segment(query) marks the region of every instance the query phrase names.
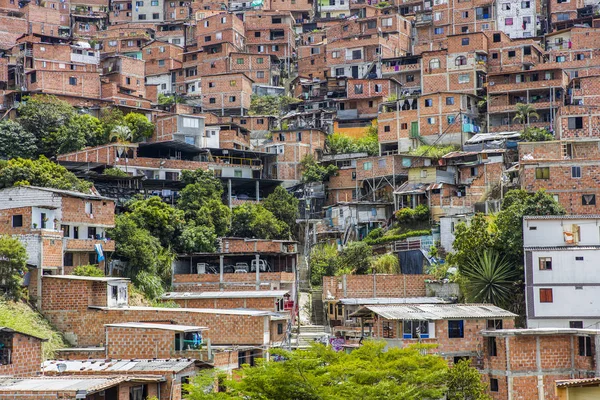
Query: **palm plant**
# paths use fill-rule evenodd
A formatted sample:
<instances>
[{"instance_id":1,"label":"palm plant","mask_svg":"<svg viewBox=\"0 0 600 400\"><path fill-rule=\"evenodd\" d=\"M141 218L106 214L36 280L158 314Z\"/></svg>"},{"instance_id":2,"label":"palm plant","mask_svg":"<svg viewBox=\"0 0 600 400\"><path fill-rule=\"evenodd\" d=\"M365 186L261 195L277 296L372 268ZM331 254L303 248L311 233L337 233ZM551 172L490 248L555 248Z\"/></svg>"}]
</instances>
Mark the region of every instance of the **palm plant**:
<instances>
[{"instance_id":1,"label":"palm plant","mask_svg":"<svg viewBox=\"0 0 600 400\"><path fill-rule=\"evenodd\" d=\"M506 307L513 303L513 298L520 276L520 271L503 257L501 258L499 252L488 249L476 254L467 261L466 265L460 266L459 270L461 275L464 280L464 289L467 300L471 302L488 303L501 307Z\"/></svg>"},{"instance_id":2,"label":"palm plant","mask_svg":"<svg viewBox=\"0 0 600 400\"><path fill-rule=\"evenodd\" d=\"M535 108L529 104L517 103L515 107L516 111L513 121L519 121L519 123L523 124L523 128L525 128L525 124L529 125L530 117L534 117L539 120L540 117Z\"/></svg>"},{"instance_id":3,"label":"palm plant","mask_svg":"<svg viewBox=\"0 0 600 400\"><path fill-rule=\"evenodd\" d=\"M110 133L109 140L110 141L116 140L118 142L122 143L131 141L132 137L132 132L130 128L124 125L118 125L114 127Z\"/></svg>"}]
</instances>

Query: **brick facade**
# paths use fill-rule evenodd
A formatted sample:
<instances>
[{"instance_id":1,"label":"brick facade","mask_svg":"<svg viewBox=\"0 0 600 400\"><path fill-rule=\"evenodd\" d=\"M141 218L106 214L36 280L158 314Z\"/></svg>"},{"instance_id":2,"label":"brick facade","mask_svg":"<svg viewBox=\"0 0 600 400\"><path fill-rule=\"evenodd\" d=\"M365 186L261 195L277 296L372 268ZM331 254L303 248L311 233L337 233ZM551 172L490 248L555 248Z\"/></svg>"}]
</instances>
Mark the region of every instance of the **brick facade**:
<instances>
[{"instance_id":1,"label":"brick facade","mask_svg":"<svg viewBox=\"0 0 600 400\"><path fill-rule=\"evenodd\" d=\"M425 281L433 276L425 275L396 275L376 274L374 275L345 275L333 277L323 277L323 295L328 298L338 299L343 298L389 297L401 298L408 297L422 297L427 296L425 288Z\"/></svg>"},{"instance_id":2,"label":"brick facade","mask_svg":"<svg viewBox=\"0 0 600 400\"><path fill-rule=\"evenodd\" d=\"M3 345L1 350L3 357L10 356L10 363L5 364L3 359L2 365L0 365L0 375L16 377L33 376L40 372L42 360L42 342L46 339L41 339L37 337L17 332L4 328L0 330L0 341Z\"/></svg>"}]
</instances>

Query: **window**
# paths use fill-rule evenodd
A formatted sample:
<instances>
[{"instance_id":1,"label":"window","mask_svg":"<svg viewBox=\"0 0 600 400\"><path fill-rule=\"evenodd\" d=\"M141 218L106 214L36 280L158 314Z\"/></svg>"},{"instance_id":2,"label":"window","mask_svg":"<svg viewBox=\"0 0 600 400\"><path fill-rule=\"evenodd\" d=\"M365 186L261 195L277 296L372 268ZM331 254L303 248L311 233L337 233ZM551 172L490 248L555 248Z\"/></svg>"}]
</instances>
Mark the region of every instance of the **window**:
<instances>
[{"instance_id":1,"label":"window","mask_svg":"<svg viewBox=\"0 0 600 400\"><path fill-rule=\"evenodd\" d=\"M568 129L582 129L583 127L583 118L581 117L569 117L568 120Z\"/></svg>"},{"instance_id":2,"label":"window","mask_svg":"<svg viewBox=\"0 0 600 400\"><path fill-rule=\"evenodd\" d=\"M262 58L257 58L257 64L262 64L264 63L264 59L261 57Z\"/></svg>"},{"instance_id":3,"label":"window","mask_svg":"<svg viewBox=\"0 0 600 400\"><path fill-rule=\"evenodd\" d=\"M583 329L583 321L569 321L569 327L572 329Z\"/></svg>"},{"instance_id":4,"label":"window","mask_svg":"<svg viewBox=\"0 0 600 400\"><path fill-rule=\"evenodd\" d=\"M492 329L494 330L503 328L503 321L500 319L494 319L490 320L487 320L486 327L487 325L487 329Z\"/></svg>"},{"instance_id":5,"label":"window","mask_svg":"<svg viewBox=\"0 0 600 400\"><path fill-rule=\"evenodd\" d=\"M436 123L436 121L435 117L429 117L427 120L428 124L432 125Z\"/></svg>"},{"instance_id":6,"label":"window","mask_svg":"<svg viewBox=\"0 0 600 400\"><path fill-rule=\"evenodd\" d=\"M235 170L234 171L234 177L237 178L242 178L243 174L242 176L242 170L237 169Z\"/></svg>"},{"instance_id":7,"label":"window","mask_svg":"<svg viewBox=\"0 0 600 400\"><path fill-rule=\"evenodd\" d=\"M126 77L126 84L129 85L131 84L131 79L128 77Z\"/></svg>"},{"instance_id":8,"label":"window","mask_svg":"<svg viewBox=\"0 0 600 400\"><path fill-rule=\"evenodd\" d=\"M551 288L540 288L539 291L540 303L552 303L553 301L553 293Z\"/></svg>"},{"instance_id":9,"label":"window","mask_svg":"<svg viewBox=\"0 0 600 400\"><path fill-rule=\"evenodd\" d=\"M77 78L75 77L69 77L69 85L77 85Z\"/></svg>"},{"instance_id":10,"label":"window","mask_svg":"<svg viewBox=\"0 0 600 400\"><path fill-rule=\"evenodd\" d=\"M589 205L596 205L595 194L585 194L583 195L582 196L582 205L586 206Z\"/></svg>"},{"instance_id":11,"label":"window","mask_svg":"<svg viewBox=\"0 0 600 400\"><path fill-rule=\"evenodd\" d=\"M388 125L384 126L384 132L390 132L390 127L391 126Z\"/></svg>"},{"instance_id":12,"label":"window","mask_svg":"<svg viewBox=\"0 0 600 400\"><path fill-rule=\"evenodd\" d=\"M139 14L138 16L138 20L146 20L146 15L144 14Z\"/></svg>"},{"instance_id":13,"label":"window","mask_svg":"<svg viewBox=\"0 0 600 400\"><path fill-rule=\"evenodd\" d=\"M18 227L22 227L23 225L23 216L21 215L13 215L12 218L12 226L13 228Z\"/></svg>"},{"instance_id":14,"label":"window","mask_svg":"<svg viewBox=\"0 0 600 400\"><path fill-rule=\"evenodd\" d=\"M497 356L497 347L496 338L494 337L488 337L488 355L491 356Z\"/></svg>"},{"instance_id":15,"label":"window","mask_svg":"<svg viewBox=\"0 0 600 400\"><path fill-rule=\"evenodd\" d=\"M336 76L343 76L345 72L344 69L345 68L336 68L335 72L336 74Z\"/></svg>"},{"instance_id":16,"label":"window","mask_svg":"<svg viewBox=\"0 0 600 400\"><path fill-rule=\"evenodd\" d=\"M499 382L497 378L490 378L490 391L493 392L498 392L499 390Z\"/></svg>"},{"instance_id":17,"label":"window","mask_svg":"<svg viewBox=\"0 0 600 400\"><path fill-rule=\"evenodd\" d=\"M464 56L458 56L455 60L455 65L458 66L462 66L467 65L467 58Z\"/></svg>"},{"instance_id":18,"label":"window","mask_svg":"<svg viewBox=\"0 0 600 400\"><path fill-rule=\"evenodd\" d=\"M505 25L508 26L512 26L513 24L513 18L505 18Z\"/></svg>"},{"instance_id":19,"label":"window","mask_svg":"<svg viewBox=\"0 0 600 400\"><path fill-rule=\"evenodd\" d=\"M205 36L204 41L207 42L211 41L211 36Z\"/></svg>"},{"instance_id":20,"label":"window","mask_svg":"<svg viewBox=\"0 0 600 400\"><path fill-rule=\"evenodd\" d=\"M579 343L579 356L592 356L591 337L587 336L588 337L578 337Z\"/></svg>"},{"instance_id":21,"label":"window","mask_svg":"<svg viewBox=\"0 0 600 400\"><path fill-rule=\"evenodd\" d=\"M364 162L363 167L364 170L367 171L371 170L372 168L372 162Z\"/></svg>"},{"instance_id":22,"label":"window","mask_svg":"<svg viewBox=\"0 0 600 400\"><path fill-rule=\"evenodd\" d=\"M470 169L470 173L471 177L479 176L478 175L478 171L477 167L471 167Z\"/></svg>"},{"instance_id":23,"label":"window","mask_svg":"<svg viewBox=\"0 0 600 400\"><path fill-rule=\"evenodd\" d=\"M439 69L440 67L440 63L439 59L433 59L429 61L429 66L431 70L435 69Z\"/></svg>"},{"instance_id":24,"label":"window","mask_svg":"<svg viewBox=\"0 0 600 400\"><path fill-rule=\"evenodd\" d=\"M493 42L496 43L501 41L501 34L499 33L494 33L493 36Z\"/></svg>"},{"instance_id":25,"label":"window","mask_svg":"<svg viewBox=\"0 0 600 400\"><path fill-rule=\"evenodd\" d=\"M355 94L363 94L363 85L361 84L355 84L354 86L354 90Z\"/></svg>"},{"instance_id":26,"label":"window","mask_svg":"<svg viewBox=\"0 0 600 400\"><path fill-rule=\"evenodd\" d=\"M470 82L470 75L468 74L460 74L458 78L458 82L459 84L468 83Z\"/></svg>"},{"instance_id":27,"label":"window","mask_svg":"<svg viewBox=\"0 0 600 400\"><path fill-rule=\"evenodd\" d=\"M462 38L461 42L462 46L466 46L469 45L469 38Z\"/></svg>"},{"instance_id":28,"label":"window","mask_svg":"<svg viewBox=\"0 0 600 400\"><path fill-rule=\"evenodd\" d=\"M452 115L448 115L447 118L447 123L450 124L454 124L456 120L456 116Z\"/></svg>"},{"instance_id":29,"label":"window","mask_svg":"<svg viewBox=\"0 0 600 400\"><path fill-rule=\"evenodd\" d=\"M575 259L577 261L584 261L584 257L582 256L576 256Z\"/></svg>"},{"instance_id":30,"label":"window","mask_svg":"<svg viewBox=\"0 0 600 400\"><path fill-rule=\"evenodd\" d=\"M351 59L354 60L358 60L362 58L362 51L360 50L352 50L351 53Z\"/></svg>"},{"instance_id":31,"label":"window","mask_svg":"<svg viewBox=\"0 0 600 400\"><path fill-rule=\"evenodd\" d=\"M468 18L469 16L469 12L467 11L463 11L462 14L462 18Z\"/></svg>"},{"instance_id":32,"label":"window","mask_svg":"<svg viewBox=\"0 0 600 400\"><path fill-rule=\"evenodd\" d=\"M236 96L229 96L229 102L235 102L236 100Z\"/></svg>"},{"instance_id":33,"label":"window","mask_svg":"<svg viewBox=\"0 0 600 400\"><path fill-rule=\"evenodd\" d=\"M236 81L234 80L230 80L230 87L235 87L236 85Z\"/></svg>"},{"instance_id":34,"label":"window","mask_svg":"<svg viewBox=\"0 0 600 400\"><path fill-rule=\"evenodd\" d=\"M432 99L425 99L425 107L432 107L432 103L433 103Z\"/></svg>"},{"instance_id":35,"label":"window","mask_svg":"<svg viewBox=\"0 0 600 400\"><path fill-rule=\"evenodd\" d=\"M550 257L540 257L539 260L539 270L552 270L552 258Z\"/></svg>"},{"instance_id":36,"label":"window","mask_svg":"<svg viewBox=\"0 0 600 400\"><path fill-rule=\"evenodd\" d=\"M516 55L516 51L508 51L508 57L510 58L514 58Z\"/></svg>"},{"instance_id":37,"label":"window","mask_svg":"<svg viewBox=\"0 0 600 400\"><path fill-rule=\"evenodd\" d=\"M277 334L279 335L283 334L283 323L278 323L277 326Z\"/></svg>"},{"instance_id":38,"label":"window","mask_svg":"<svg viewBox=\"0 0 600 400\"><path fill-rule=\"evenodd\" d=\"M265 76L265 72L263 71L257 71L256 76L258 78L264 78Z\"/></svg>"},{"instance_id":39,"label":"window","mask_svg":"<svg viewBox=\"0 0 600 400\"><path fill-rule=\"evenodd\" d=\"M136 7L143 7L144 3L143 1L136 1L135 3Z\"/></svg>"},{"instance_id":40,"label":"window","mask_svg":"<svg viewBox=\"0 0 600 400\"><path fill-rule=\"evenodd\" d=\"M70 253L68 252L64 254L63 262L64 260L64 266L73 266L73 253Z\"/></svg>"},{"instance_id":41,"label":"window","mask_svg":"<svg viewBox=\"0 0 600 400\"><path fill-rule=\"evenodd\" d=\"M158 20L160 18L160 14L158 13L153 13L152 15L152 19L154 20Z\"/></svg>"},{"instance_id":42,"label":"window","mask_svg":"<svg viewBox=\"0 0 600 400\"><path fill-rule=\"evenodd\" d=\"M151 2L151 6L159 6L159 1L157 0L152 0Z\"/></svg>"},{"instance_id":43,"label":"window","mask_svg":"<svg viewBox=\"0 0 600 400\"><path fill-rule=\"evenodd\" d=\"M394 322L390 321L382 321L383 338L393 338L394 336L394 330L393 328Z\"/></svg>"},{"instance_id":44,"label":"window","mask_svg":"<svg viewBox=\"0 0 600 400\"><path fill-rule=\"evenodd\" d=\"M510 3L503 3L502 6L502 10L506 11L511 10L511 6Z\"/></svg>"},{"instance_id":45,"label":"window","mask_svg":"<svg viewBox=\"0 0 600 400\"><path fill-rule=\"evenodd\" d=\"M521 8L523 9L527 9L531 7L531 2L529 1L522 1L521 4Z\"/></svg>"},{"instance_id":46,"label":"window","mask_svg":"<svg viewBox=\"0 0 600 400\"><path fill-rule=\"evenodd\" d=\"M210 104L216 104L216 98L210 98L209 101Z\"/></svg>"},{"instance_id":47,"label":"window","mask_svg":"<svg viewBox=\"0 0 600 400\"><path fill-rule=\"evenodd\" d=\"M406 75L406 82L414 82L414 75Z\"/></svg>"},{"instance_id":48,"label":"window","mask_svg":"<svg viewBox=\"0 0 600 400\"><path fill-rule=\"evenodd\" d=\"M452 105L456 104L454 102L454 97L446 97L446 105Z\"/></svg>"},{"instance_id":49,"label":"window","mask_svg":"<svg viewBox=\"0 0 600 400\"><path fill-rule=\"evenodd\" d=\"M408 339L429 338L429 325L427 321L417 321L403 320L403 338Z\"/></svg>"},{"instance_id":50,"label":"window","mask_svg":"<svg viewBox=\"0 0 600 400\"><path fill-rule=\"evenodd\" d=\"M523 48L523 54L526 55L531 55L531 48L530 46L526 46L524 47Z\"/></svg>"},{"instance_id":51,"label":"window","mask_svg":"<svg viewBox=\"0 0 600 400\"><path fill-rule=\"evenodd\" d=\"M442 12L435 12L434 15L434 20L436 21L440 21L442 18Z\"/></svg>"},{"instance_id":52,"label":"window","mask_svg":"<svg viewBox=\"0 0 600 400\"><path fill-rule=\"evenodd\" d=\"M579 166L572 166L571 168L571 172L572 178L581 178L581 167Z\"/></svg>"},{"instance_id":53,"label":"window","mask_svg":"<svg viewBox=\"0 0 600 400\"><path fill-rule=\"evenodd\" d=\"M295 139L299 142L303 141L302 140L302 134L301 132L297 132L296 137L297 135L297 139Z\"/></svg>"},{"instance_id":54,"label":"window","mask_svg":"<svg viewBox=\"0 0 600 400\"><path fill-rule=\"evenodd\" d=\"M442 27L438 27L440 28L434 28L434 34L436 35L440 35L444 34L444 28Z\"/></svg>"},{"instance_id":55,"label":"window","mask_svg":"<svg viewBox=\"0 0 600 400\"><path fill-rule=\"evenodd\" d=\"M464 321L462 320L449 320L448 323L448 337L451 338L464 338Z\"/></svg>"},{"instance_id":56,"label":"window","mask_svg":"<svg viewBox=\"0 0 600 400\"><path fill-rule=\"evenodd\" d=\"M538 179L549 179L549 167L539 167L535 168L535 178Z\"/></svg>"},{"instance_id":57,"label":"window","mask_svg":"<svg viewBox=\"0 0 600 400\"><path fill-rule=\"evenodd\" d=\"M374 90L375 88L375 93L381 93L382 91L382 85L380 84L375 84Z\"/></svg>"}]
</instances>

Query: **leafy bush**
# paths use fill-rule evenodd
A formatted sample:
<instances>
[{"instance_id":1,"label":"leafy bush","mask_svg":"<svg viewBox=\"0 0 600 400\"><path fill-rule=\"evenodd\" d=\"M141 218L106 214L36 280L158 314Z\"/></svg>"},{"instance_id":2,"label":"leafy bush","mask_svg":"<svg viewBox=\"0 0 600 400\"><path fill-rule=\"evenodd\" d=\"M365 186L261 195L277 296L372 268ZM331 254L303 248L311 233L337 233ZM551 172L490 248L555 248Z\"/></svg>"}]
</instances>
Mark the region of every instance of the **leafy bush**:
<instances>
[{"instance_id":1,"label":"leafy bush","mask_svg":"<svg viewBox=\"0 0 600 400\"><path fill-rule=\"evenodd\" d=\"M410 155L421 156L426 156L438 159L449 153L457 150L456 146L450 145L445 146L433 145L422 145L408 152Z\"/></svg>"},{"instance_id":2,"label":"leafy bush","mask_svg":"<svg viewBox=\"0 0 600 400\"><path fill-rule=\"evenodd\" d=\"M112 167L110 168L105 169L103 174L107 176L116 177L126 177L128 176L127 173L118 168Z\"/></svg>"},{"instance_id":3,"label":"leafy bush","mask_svg":"<svg viewBox=\"0 0 600 400\"><path fill-rule=\"evenodd\" d=\"M399 263L398 256L394 254L390 253L386 253L386 254L373 258L371 265L371 270L376 273L392 274L396 274L400 272L399 267Z\"/></svg>"},{"instance_id":4,"label":"leafy bush","mask_svg":"<svg viewBox=\"0 0 600 400\"><path fill-rule=\"evenodd\" d=\"M103 272L97 266L93 265L81 265L83 266L78 266L74 269L73 274L74 275L80 276L97 277L103 277L105 276Z\"/></svg>"},{"instance_id":5,"label":"leafy bush","mask_svg":"<svg viewBox=\"0 0 600 400\"><path fill-rule=\"evenodd\" d=\"M383 236L384 233L382 228L376 228L371 231L368 234L366 238L369 239L377 239Z\"/></svg>"},{"instance_id":6,"label":"leafy bush","mask_svg":"<svg viewBox=\"0 0 600 400\"><path fill-rule=\"evenodd\" d=\"M377 125L373 124L368 128L365 136L358 138L354 138L337 133L331 135L326 138L328 150L330 154L344 154L365 152L371 155L379 155L379 146L377 129Z\"/></svg>"},{"instance_id":7,"label":"leafy bush","mask_svg":"<svg viewBox=\"0 0 600 400\"><path fill-rule=\"evenodd\" d=\"M403 208L397 211L395 215L396 218L399 223L410 224L410 223L427 221L430 215L428 207L425 205L418 205L415 209L407 208Z\"/></svg>"}]
</instances>

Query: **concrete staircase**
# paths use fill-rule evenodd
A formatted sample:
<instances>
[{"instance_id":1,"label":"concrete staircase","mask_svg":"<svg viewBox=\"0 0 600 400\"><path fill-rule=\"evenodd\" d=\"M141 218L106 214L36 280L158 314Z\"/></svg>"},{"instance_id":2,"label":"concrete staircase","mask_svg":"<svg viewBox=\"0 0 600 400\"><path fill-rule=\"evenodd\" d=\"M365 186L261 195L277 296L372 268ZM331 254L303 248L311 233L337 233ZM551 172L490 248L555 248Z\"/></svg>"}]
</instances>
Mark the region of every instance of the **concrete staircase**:
<instances>
[{"instance_id":1,"label":"concrete staircase","mask_svg":"<svg viewBox=\"0 0 600 400\"><path fill-rule=\"evenodd\" d=\"M313 324L319 325L323 325L325 322L325 317L324 313L322 296L323 296L322 288L318 288L320 289L315 289L311 291L311 300L312 298L311 307L311 320Z\"/></svg>"},{"instance_id":2,"label":"concrete staircase","mask_svg":"<svg viewBox=\"0 0 600 400\"><path fill-rule=\"evenodd\" d=\"M296 327L292 332L291 345L292 348L308 348L311 344L327 335L327 333L324 326L320 325L307 325L302 327L301 325L299 335Z\"/></svg>"}]
</instances>

